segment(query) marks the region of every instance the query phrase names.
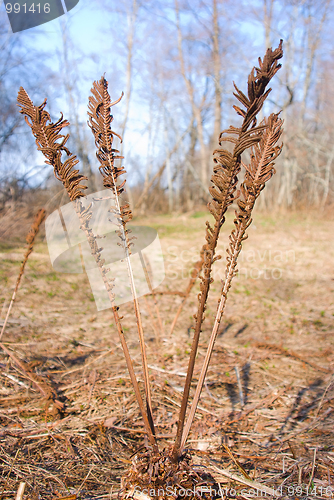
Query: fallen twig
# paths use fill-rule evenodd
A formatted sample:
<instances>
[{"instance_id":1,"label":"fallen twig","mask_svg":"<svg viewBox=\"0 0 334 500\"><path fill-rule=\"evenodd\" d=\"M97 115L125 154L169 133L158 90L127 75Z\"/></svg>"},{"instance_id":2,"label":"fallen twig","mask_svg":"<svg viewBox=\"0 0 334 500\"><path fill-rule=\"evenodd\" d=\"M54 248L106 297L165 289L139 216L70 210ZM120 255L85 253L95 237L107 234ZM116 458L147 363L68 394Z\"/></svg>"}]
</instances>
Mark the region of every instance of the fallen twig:
<instances>
[{"instance_id":1,"label":"fallen twig","mask_svg":"<svg viewBox=\"0 0 334 500\"><path fill-rule=\"evenodd\" d=\"M237 482L248 486L251 488L255 489L259 492L267 494L274 496L278 495L277 494L275 490L255 481L247 479L243 477L238 476L237 474L233 473L228 470L219 468L211 465L210 468L215 472L216 472L221 475L233 480ZM215 476L217 480L218 478L217 477Z\"/></svg>"},{"instance_id":2,"label":"fallen twig","mask_svg":"<svg viewBox=\"0 0 334 500\"><path fill-rule=\"evenodd\" d=\"M23 496L25 488L26 483L25 482L21 482L18 489L16 497L16 500L22 500L23 498Z\"/></svg>"}]
</instances>

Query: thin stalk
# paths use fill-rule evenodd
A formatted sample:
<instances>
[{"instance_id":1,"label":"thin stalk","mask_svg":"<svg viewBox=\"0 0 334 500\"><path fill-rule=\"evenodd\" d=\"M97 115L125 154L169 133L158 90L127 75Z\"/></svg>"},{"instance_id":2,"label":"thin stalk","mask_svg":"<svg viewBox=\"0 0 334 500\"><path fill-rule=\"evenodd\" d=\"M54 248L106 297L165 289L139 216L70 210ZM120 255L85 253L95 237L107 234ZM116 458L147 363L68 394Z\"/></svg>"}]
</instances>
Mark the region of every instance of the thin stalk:
<instances>
[{"instance_id":1,"label":"thin stalk","mask_svg":"<svg viewBox=\"0 0 334 500\"><path fill-rule=\"evenodd\" d=\"M125 224L121 218L122 214L119 198L117 191L116 181L114 177L112 168L110 168L115 188L113 189L116 203L116 209L115 213L120 217L120 223L119 227L121 235L120 236L125 254L125 258L133 302L137 325L142 361L145 391L148 414L149 420L150 420L153 434L155 433L152 416L152 409L151 394L149 380L148 366L145 345L143 329L139 305L133 274L130 258L129 242L127 232L125 228Z\"/></svg>"},{"instance_id":2,"label":"thin stalk","mask_svg":"<svg viewBox=\"0 0 334 500\"><path fill-rule=\"evenodd\" d=\"M46 213L44 209L40 209L35 215L35 219L31 227L27 236L27 240L28 246L26 251L21 265L20 270L12 296L3 325L1 331L0 336L0 340L1 340L7 324L10 314L12 307L14 303L19 286L24 273L25 267L29 257L33 250L35 239L41 225L45 218Z\"/></svg>"},{"instance_id":3,"label":"thin stalk","mask_svg":"<svg viewBox=\"0 0 334 500\"><path fill-rule=\"evenodd\" d=\"M0 336L0 340L1 340L7 324L10 314L11 310L15 300L18 287L19 287L21 276L19 276L16 286L12 295L10 303L8 308L7 311L1 331ZM23 260L21 267L22 275L24 271L24 268L26 261L27 260ZM26 259L26 255L25 258Z\"/></svg>"},{"instance_id":4,"label":"thin stalk","mask_svg":"<svg viewBox=\"0 0 334 500\"><path fill-rule=\"evenodd\" d=\"M218 310L216 316L214 325L204 360L193 400L186 423L185 424L182 436L180 450L181 454L187 439L195 414L206 375L208 367L210 361L220 322L226 304L227 292L229 288L229 285L234 275L234 262L236 265L237 258L241 249L237 246L241 244L244 233L248 226L238 231L235 247L235 252L233 255L231 263L227 268L226 279L221 294L222 296L220 300Z\"/></svg>"},{"instance_id":5,"label":"thin stalk","mask_svg":"<svg viewBox=\"0 0 334 500\"><path fill-rule=\"evenodd\" d=\"M151 319L151 322L157 344L160 342L160 336L158 327L155 321L155 319L149 302L145 294L143 297L143 298L148 311L148 313Z\"/></svg>"},{"instance_id":6,"label":"thin stalk","mask_svg":"<svg viewBox=\"0 0 334 500\"><path fill-rule=\"evenodd\" d=\"M129 253L126 257L127 266L133 301L139 337L143 368L146 399L148 416L153 435L155 435L154 423L153 422L152 407L151 394L149 380L148 365L145 346L144 336L142 323L139 305L136 291L132 269L130 261ZM126 245L125 249L128 254L128 249Z\"/></svg>"}]
</instances>

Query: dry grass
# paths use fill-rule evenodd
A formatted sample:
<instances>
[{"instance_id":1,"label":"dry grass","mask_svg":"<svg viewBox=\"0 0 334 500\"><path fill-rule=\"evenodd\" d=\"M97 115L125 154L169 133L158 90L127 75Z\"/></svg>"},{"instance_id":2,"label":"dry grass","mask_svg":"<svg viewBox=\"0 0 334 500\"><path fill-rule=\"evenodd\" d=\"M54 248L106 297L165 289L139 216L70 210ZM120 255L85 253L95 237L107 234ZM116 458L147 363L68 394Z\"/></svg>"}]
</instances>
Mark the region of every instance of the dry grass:
<instances>
[{"instance_id":1,"label":"dry grass","mask_svg":"<svg viewBox=\"0 0 334 500\"><path fill-rule=\"evenodd\" d=\"M306 215L277 216L276 220L257 214L239 261L240 274L233 283L226 311L189 442L196 463L241 474L239 467L228 453L228 449L252 479L271 487L277 487L284 482L286 496L304 496L308 484L317 498L326 496L320 487L334 486L333 334L334 312L334 251L330 237L334 230L334 221L312 219ZM130 456L144 444L143 427L122 354L111 310L96 312L88 282L84 275L61 275L54 272L48 259L46 244L40 241L31 256L3 341L19 357L25 360L44 383L51 385L66 408L62 414L33 389L29 380L1 353L0 499L14 499L21 482L26 483L23 499L96 498L113 498L119 490L120 478L131 461ZM170 446L175 432L191 337L189 329L196 306L196 288L185 306L172 336L162 340L162 348L157 348L150 313L155 313L153 298L141 301L152 385L152 399L157 430L166 446ZM187 285L187 277L202 245L205 216L188 214L177 217L154 217L149 225L158 229L165 257L166 279L158 291L184 291ZM5 248L1 254L1 307L5 310L14 286L24 248ZM204 354L206 341L211 331L219 292L218 269L223 267L218 261L198 356L199 361ZM140 351L136 336L135 320L128 304L121 308L135 368L140 370ZM163 294L157 297L167 333L182 296ZM246 487L214 471L223 486L239 489ZM232 220L230 215L224 228L219 247L223 253ZM137 224L148 224L146 220L137 220ZM298 485L303 487L303 495L296 489Z\"/></svg>"}]
</instances>

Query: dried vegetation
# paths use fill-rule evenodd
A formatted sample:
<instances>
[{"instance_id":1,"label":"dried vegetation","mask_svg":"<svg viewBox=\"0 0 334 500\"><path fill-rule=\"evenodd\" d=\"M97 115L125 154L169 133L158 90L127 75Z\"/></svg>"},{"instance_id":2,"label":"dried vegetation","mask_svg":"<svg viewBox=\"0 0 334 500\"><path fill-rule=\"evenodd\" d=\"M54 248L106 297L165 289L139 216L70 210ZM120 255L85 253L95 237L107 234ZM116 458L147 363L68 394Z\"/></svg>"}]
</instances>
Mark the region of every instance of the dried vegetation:
<instances>
[{"instance_id":1,"label":"dried vegetation","mask_svg":"<svg viewBox=\"0 0 334 500\"><path fill-rule=\"evenodd\" d=\"M240 267L241 272L231 290L224 320L221 325L201 399L189 440L194 462L202 466L215 466L244 477L221 443L225 443L251 478L270 487L303 485L303 493L310 480L316 447L313 485L325 488L334 481L333 412L334 389L331 376L334 360L333 325L333 253L327 233L334 230L333 222L313 220L304 216L279 218L274 222L258 213ZM46 400L8 357L1 354L1 487L5 490L4 499L14 499L20 482L26 481L25 498L50 500L73 495L73 499L114 498L119 490L121 478L131 463L131 455L146 444L140 415L113 322L112 313L97 313L85 275L59 277L49 263L45 244L38 242L28 263L26 273L3 342L21 358L28 362L33 372L56 389L65 406L62 417L51 403L46 411ZM191 339L187 333L196 305L197 285L180 317L173 335L163 337L163 356L158 355L149 309L153 310L153 298L140 299L147 341L153 407L159 444L167 448L173 443ZM186 288L191 262L202 239L201 227L206 217L192 218L152 218L152 225L158 227L168 224L176 230L161 238L166 259L167 278L160 292L180 292ZM2 253L2 280L7 290L14 287L22 249ZM167 294L157 296L166 332L182 296ZM140 353L136 337L134 320L125 306L121 310L127 328L126 333L138 374ZM212 317L219 291L214 285L197 358L202 361L213 323ZM213 475L223 486L241 490L246 486L213 471ZM186 245L194 251L185 253L181 269L174 261L174 252L180 255ZM241 407L237 373L234 368L238 368L244 402ZM281 269L281 279L268 278L276 267ZM313 268L314 260L325 263L320 271ZM195 367L194 385L199 377L199 368ZM230 227L234 222L228 217L226 225ZM181 236L183 227L189 231Z\"/></svg>"},{"instance_id":2,"label":"dried vegetation","mask_svg":"<svg viewBox=\"0 0 334 500\"><path fill-rule=\"evenodd\" d=\"M32 273L26 298L26 325L7 322L11 329L11 338L2 346L9 357L3 360L2 450L2 498L22 497L25 489L27 498L59 499L128 497L145 498L144 491L151 497L182 498L254 497L256 488L273 497L281 487L280 496L331 496L334 457L332 441L334 384L332 374L333 352L325 336L316 335L318 346L327 346L320 355L318 350L304 352L300 341L291 345L289 338L300 325L299 308L287 314L282 308L291 301L291 283L277 274L289 269L289 262L273 268L270 253L268 290L264 294L253 275L252 290L244 292L250 278L240 279L232 296L229 316L222 322L227 296L237 272L237 261L251 224L255 202L274 172L274 161L281 151L282 120L274 113L257 125L257 117L270 91L267 86L280 67L277 61L283 56L282 42L276 50L270 50L249 75L247 96L237 88L235 95L245 109L234 106L243 123L221 133L220 146L227 140L233 144L232 154L221 147L215 153L209 209L214 220L206 223L206 240L195 268L201 272L197 305L190 298L196 272L192 271L188 286L179 278L166 282L160 291L142 299L137 297L131 269L131 233L126 224L133 218L128 204L121 201L125 183L117 179L126 172L114 162L121 158L113 147L111 104L106 79L94 83L89 103L89 124L94 135L104 186L111 190L114 205L110 209L127 265L134 304L116 307L113 281L91 227L92 205L84 206L84 177L74 168L78 161L66 146L69 136L60 135L68 123L62 118L53 124L43 104L36 107L22 88L19 93L18 102L40 150L65 188L72 202L109 296L112 314L96 315L86 299L90 296L85 277L60 279L39 255L39 274ZM225 275L218 291L215 261L220 259L218 241L227 210L235 202L237 208L227 251ZM53 301L53 313L44 314L35 310L33 293L45 295L46 284L50 289L48 295ZM330 328L329 310L323 310L312 326ZM191 344L192 323L186 308L195 309L194 337ZM251 162L244 164L241 155L248 148ZM163 334L161 317L171 332L167 339ZM305 335L307 321L304 317L298 336ZM246 171L238 190L238 176L243 166ZM171 317L179 298L177 317ZM187 417L187 406L190 395L192 404ZM42 293L34 281L42 285Z\"/></svg>"}]
</instances>

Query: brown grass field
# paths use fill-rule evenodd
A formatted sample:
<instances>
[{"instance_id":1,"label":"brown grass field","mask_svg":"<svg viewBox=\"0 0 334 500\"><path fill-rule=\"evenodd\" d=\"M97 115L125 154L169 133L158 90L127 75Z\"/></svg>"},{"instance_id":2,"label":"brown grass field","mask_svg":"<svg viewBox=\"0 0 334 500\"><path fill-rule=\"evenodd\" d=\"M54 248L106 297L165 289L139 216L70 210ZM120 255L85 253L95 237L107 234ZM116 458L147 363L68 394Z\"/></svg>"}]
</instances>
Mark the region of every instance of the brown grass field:
<instances>
[{"instance_id":1,"label":"brown grass field","mask_svg":"<svg viewBox=\"0 0 334 500\"><path fill-rule=\"evenodd\" d=\"M274 217L256 213L239 260L239 274L234 280L194 424L188 443L195 464L214 471L223 488L230 488L226 497L255 498L239 481L227 477L228 471L275 489L282 487L282 497L293 498L331 498L334 489L334 222L318 214L281 214ZM146 443L143 428L110 309L97 312L86 275L58 274L51 267L46 242L41 235L27 264L26 271L3 338L4 345L27 364L24 372L4 352L0 351L0 447L0 500L14 499L20 483L26 482L24 500L115 498L120 488L120 478L131 462L131 456ZM154 415L161 448L172 445L190 348L192 317L196 310L198 285L193 290L171 336L169 329L182 296L170 292L184 292L193 265L204 241L205 212L175 216L158 216L135 220L136 224L148 225L157 229L164 252L166 279L156 292L164 329L158 342L152 325L158 324L152 296L140 299L149 360ZM1 319L5 316L24 251L23 237L21 242L0 245ZM223 259L215 264L214 281L209 299L195 372L195 383L213 322L225 265L225 249L232 224L231 214L222 230L219 249ZM140 380L140 354L131 304L121 306L127 339ZM38 380L45 393L44 397L31 380Z\"/></svg>"}]
</instances>

